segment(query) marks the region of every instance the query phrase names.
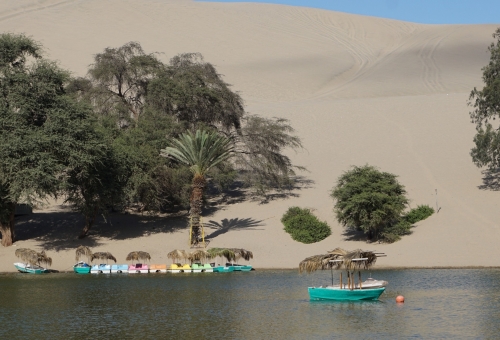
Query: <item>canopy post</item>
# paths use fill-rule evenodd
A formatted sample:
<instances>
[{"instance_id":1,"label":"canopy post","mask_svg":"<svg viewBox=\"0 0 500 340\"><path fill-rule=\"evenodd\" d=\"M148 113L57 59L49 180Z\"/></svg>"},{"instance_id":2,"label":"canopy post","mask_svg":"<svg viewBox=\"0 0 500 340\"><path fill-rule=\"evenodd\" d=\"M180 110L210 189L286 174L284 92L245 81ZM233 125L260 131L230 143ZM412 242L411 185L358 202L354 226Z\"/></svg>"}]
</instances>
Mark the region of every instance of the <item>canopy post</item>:
<instances>
[{"instance_id":1,"label":"canopy post","mask_svg":"<svg viewBox=\"0 0 500 340\"><path fill-rule=\"evenodd\" d=\"M334 282L333 275L333 268L331 265L331 273L332 287L334 283L333 280Z\"/></svg>"},{"instance_id":2,"label":"canopy post","mask_svg":"<svg viewBox=\"0 0 500 340\"><path fill-rule=\"evenodd\" d=\"M341 290L343 285L342 274L342 270L340 273L340 288Z\"/></svg>"},{"instance_id":3,"label":"canopy post","mask_svg":"<svg viewBox=\"0 0 500 340\"><path fill-rule=\"evenodd\" d=\"M362 289L362 286L361 273L362 272L358 271L359 277L359 288Z\"/></svg>"}]
</instances>

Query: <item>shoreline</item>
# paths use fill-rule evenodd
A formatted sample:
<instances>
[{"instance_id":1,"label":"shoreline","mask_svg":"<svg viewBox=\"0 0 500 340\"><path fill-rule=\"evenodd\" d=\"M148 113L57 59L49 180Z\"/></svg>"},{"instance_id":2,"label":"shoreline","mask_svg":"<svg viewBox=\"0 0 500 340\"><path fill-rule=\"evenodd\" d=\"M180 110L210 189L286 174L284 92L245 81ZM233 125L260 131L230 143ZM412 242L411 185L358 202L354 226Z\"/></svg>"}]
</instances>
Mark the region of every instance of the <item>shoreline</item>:
<instances>
[{"instance_id":1,"label":"shoreline","mask_svg":"<svg viewBox=\"0 0 500 340\"><path fill-rule=\"evenodd\" d=\"M366 269L361 270L364 271L368 270L370 271L389 270L430 270L428 269L437 270L441 269L450 270L460 270L493 269L500 269L500 266L439 266L423 267L419 266L405 267L394 267L381 267ZM298 271L298 268L253 268L252 272L253 271L274 271L278 270L289 271ZM44 274L63 274L74 273L74 270L58 271L55 269L48 269L51 270L55 270L54 272L46 273ZM22 273L15 271L0 272L0 276L4 275L23 274L28 274L26 273ZM147 273L160 276L165 275L169 276L173 273ZM89 274L90 275L111 275L113 276L122 274L113 274L109 273L101 274ZM308 274L304 272L298 274ZM322 271L330 271L326 269ZM174 274L179 275L184 273ZM189 272L184 275L190 274ZM44 275L42 274L35 274L38 275ZM87 275L85 274L78 274L81 275Z\"/></svg>"}]
</instances>

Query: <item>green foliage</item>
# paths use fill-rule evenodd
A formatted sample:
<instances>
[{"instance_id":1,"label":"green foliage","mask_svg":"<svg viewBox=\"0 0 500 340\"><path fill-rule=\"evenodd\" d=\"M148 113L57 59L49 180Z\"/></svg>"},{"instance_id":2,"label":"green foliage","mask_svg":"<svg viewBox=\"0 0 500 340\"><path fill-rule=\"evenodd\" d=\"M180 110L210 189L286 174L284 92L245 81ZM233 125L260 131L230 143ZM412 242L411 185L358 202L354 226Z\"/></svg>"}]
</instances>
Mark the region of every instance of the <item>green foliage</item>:
<instances>
[{"instance_id":1,"label":"green foliage","mask_svg":"<svg viewBox=\"0 0 500 340\"><path fill-rule=\"evenodd\" d=\"M81 78L74 79L67 88L73 95L93 103L97 112L103 115L111 115L117 117L123 126L130 124L130 119L137 121L142 112L149 82L164 65L152 54L146 54L138 42L130 42L118 48L106 48L103 52L95 55L93 64L88 71L89 79Z\"/></svg>"},{"instance_id":2,"label":"green foliage","mask_svg":"<svg viewBox=\"0 0 500 340\"><path fill-rule=\"evenodd\" d=\"M403 219L407 221L411 225L416 223L427 218L432 215L435 211L433 208L427 205L418 205L417 208L411 209L408 213L403 216Z\"/></svg>"},{"instance_id":3,"label":"green foliage","mask_svg":"<svg viewBox=\"0 0 500 340\"><path fill-rule=\"evenodd\" d=\"M500 133L498 124L492 125L491 121L500 117L500 28L498 28L493 35L497 42L491 44L488 49L490 53L490 60L489 64L482 68L484 85L483 89L479 90L475 88L471 91L468 104L475 109L470 113L471 121L476 125L477 133L474 139L475 146L470 153L474 163L479 167L487 166L491 169L500 168Z\"/></svg>"},{"instance_id":4,"label":"green foliage","mask_svg":"<svg viewBox=\"0 0 500 340\"><path fill-rule=\"evenodd\" d=\"M243 125L240 133L234 137L237 148L235 155L235 164L241 175L241 179L246 185L254 188L258 194L264 195L270 189L280 190L284 188L290 188L294 182L295 170L305 170L305 168L293 165L290 159L283 151L288 148L297 149L302 147L300 138L294 135L294 130L286 119L281 119L277 118L273 119L264 118L253 115L248 115L243 120Z\"/></svg>"},{"instance_id":5,"label":"green foliage","mask_svg":"<svg viewBox=\"0 0 500 340\"><path fill-rule=\"evenodd\" d=\"M213 167L227 160L232 156L233 148L231 144L231 140L214 132L198 130L194 134L189 131L182 134L179 138L171 140L171 146L161 150L160 155L164 157L169 157L183 164L188 166L194 175L198 174L203 176Z\"/></svg>"},{"instance_id":6,"label":"green foliage","mask_svg":"<svg viewBox=\"0 0 500 340\"><path fill-rule=\"evenodd\" d=\"M304 209L297 207L290 207L286 213L282 217L281 221L285 227L284 230L291 235L293 240L307 244L318 242L326 238L331 235L331 230L327 223L319 221L316 216L313 215L309 209Z\"/></svg>"},{"instance_id":7,"label":"green foliage","mask_svg":"<svg viewBox=\"0 0 500 340\"><path fill-rule=\"evenodd\" d=\"M401 239L401 236L407 235L411 234L411 230L412 224L407 221L403 218L401 219L387 224L383 231L380 234L380 241L388 243L392 243L397 241Z\"/></svg>"},{"instance_id":8,"label":"green foliage","mask_svg":"<svg viewBox=\"0 0 500 340\"><path fill-rule=\"evenodd\" d=\"M204 61L201 53L187 53L178 55L171 59L169 65L165 66L155 79L151 81L148 87L147 106L155 110L173 116L188 124L189 128L193 130L198 129L200 123L228 132L233 129L239 130L241 125L240 121L244 114L243 102L240 96L229 89L229 85L224 82L213 65Z\"/></svg>"},{"instance_id":9,"label":"green foliage","mask_svg":"<svg viewBox=\"0 0 500 340\"><path fill-rule=\"evenodd\" d=\"M65 183L74 171L84 163L90 169L94 165L91 160L93 154L99 151L103 146L96 137L92 112L88 106L79 103L66 94L64 87L69 78L68 72L60 69L55 63L41 58L39 52L40 48L38 44L25 36L4 34L0 36L0 63L0 134L0 172L1 212L6 213L5 206L9 207L11 214L17 202L24 202L32 204L48 195L56 195L67 188ZM8 228L13 229L12 218L9 226L5 226L6 216L2 216L0 228L3 236ZM12 237L2 237L2 245L10 245L15 234L11 233Z\"/></svg>"},{"instance_id":10,"label":"green foliage","mask_svg":"<svg viewBox=\"0 0 500 340\"><path fill-rule=\"evenodd\" d=\"M359 230L363 231L370 239L379 239L384 231L392 225L397 224L404 209L408 202L405 189L396 179L397 176L385 172L381 172L372 166L366 165L361 167L356 166L339 177L337 185L333 189L331 195L335 202L334 210L338 221L348 229Z\"/></svg>"}]
</instances>

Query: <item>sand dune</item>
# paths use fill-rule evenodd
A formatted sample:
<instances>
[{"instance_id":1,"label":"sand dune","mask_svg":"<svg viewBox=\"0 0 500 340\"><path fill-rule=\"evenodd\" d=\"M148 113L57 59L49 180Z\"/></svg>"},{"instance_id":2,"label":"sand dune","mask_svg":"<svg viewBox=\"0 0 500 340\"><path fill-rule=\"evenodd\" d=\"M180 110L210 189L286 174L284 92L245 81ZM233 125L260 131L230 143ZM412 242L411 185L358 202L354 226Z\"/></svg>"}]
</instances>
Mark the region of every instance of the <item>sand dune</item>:
<instances>
[{"instance_id":1,"label":"sand dune","mask_svg":"<svg viewBox=\"0 0 500 340\"><path fill-rule=\"evenodd\" d=\"M252 262L258 268L278 267L293 268L305 257L338 247L375 249L386 252L388 257L380 260L379 266L498 266L496 241L500 236L498 192L484 184L482 171L472 164L469 154L475 130L468 117L467 98L472 87L482 87L481 69L489 60L487 49L497 25L426 25L291 6L239 3L199 3L186 0L110 1L86 0L22 1L0 3L0 30L6 32L26 33L42 43L49 58L57 60L75 75L84 75L93 55L108 47L117 47L129 41L138 41L147 52L161 52L164 61L179 53L200 51L225 77L244 98L249 113L289 119L304 143L304 150L292 155L295 162L308 168L309 172L303 174L309 182L286 198L278 197L266 204L251 201L222 205L204 220L215 232L210 245L248 248L254 252L255 258ZM362 165L367 163L396 174L407 189L412 208L419 204L439 205L441 211L417 225L412 235L390 245L347 240L342 228L334 219L329 193L339 175L353 165ZM153 253L153 261L164 261L166 253L175 248L187 248L187 230L177 222L165 219L154 221L156 230L119 237L105 232L114 228L101 221L96 229L103 232L85 241L97 250L109 250L122 261L130 250L145 250ZM318 216L332 227L332 236L318 244L305 245L292 241L280 223L281 215L292 205L313 208ZM18 241L16 247L45 247L53 257L55 270L69 268L73 262L74 248L79 244L69 232L60 242L46 242L47 237ZM54 212L44 210L22 220L22 228L29 228L28 219L34 219L39 227L53 228L58 223ZM0 271L12 271L15 247L0 249ZM131 221L139 226L148 221L135 216ZM120 216L110 216L123 224L128 223ZM78 217L71 215L74 220L68 227L78 224Z\"/></svg>"}]
</instances>

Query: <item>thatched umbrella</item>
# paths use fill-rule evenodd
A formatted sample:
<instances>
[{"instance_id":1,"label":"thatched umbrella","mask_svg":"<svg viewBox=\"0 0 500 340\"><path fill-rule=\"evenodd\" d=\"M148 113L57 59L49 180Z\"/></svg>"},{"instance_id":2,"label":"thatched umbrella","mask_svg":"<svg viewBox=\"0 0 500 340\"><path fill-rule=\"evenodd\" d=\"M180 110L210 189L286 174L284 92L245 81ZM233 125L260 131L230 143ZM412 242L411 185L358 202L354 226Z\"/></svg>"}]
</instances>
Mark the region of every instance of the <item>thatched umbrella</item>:
<instances>
[{"instance_id":1,"label":"thatched umbrella","mask_svg":"<svg viewBox=\"0 0 500 340\"><path fill-rule=\"evenodd\" d=\"M107 252L96 252L91 255L91 261L92 263L95 259L104 260L113 260L116 264L117 260L116 259L111 253Z\"/></svg>"},{"instance_id":2,"label":"thatched umbrella","mask_svg":"<svg viewBox=\"0 0 500 340\"><path fill-rule=\"evenodd\" d=\"M81 257L86 256L89 262L92 256L92 252L89 247L81 245L76 250L75 259L77 263L79 261Z\"/></svg>"},{"instance_id":3,"label":"thatched umbrella","mask_svg":"<svg viewBox=\"0 0 500 340\"><path fill-rule=\"evenodd\" d=\"M244 249L238 248L230 248L230 250L234 252L235 256L235 260L242 258L247 261L248 261L251 259L253 259L253 253L250 251Z\"/></svg>"},{"instance_id":4,"label":"thatched umbrella","mask_svg":"<svg viewBox=\"0 0 500 340\"><path fill-rule=\"evenodd\" d=\"M31 249L25 248L20 248L15 251L15 255L23 261L31 265L40 265L41 263L45 264L49 266L52 264L52 259L46 255L45 251L43 251L39 253Z\"/></svg>"},{"instance_id":5,"label":"thatched umbrella","mask_svg":"<svg viewBox=\"0 0 500 340\"><path fill-rule=\"evenodd\" d=\"M197 261L203 261L201 260L212 258L212 255L207 251L203 249L198 249L188 254L187 258L192 262Z\"/></svg>"},{"instance_id":6,"label":"thatched umbrella","mask_svg":"<svg viewBox=\"0 0 500 340\"><path fill-rule=\"evenodd\" d=\"M226 258L228 262L232 262L236 260L236 256L235 251L229 248L211 248L207 250L211 257L218 257L216 256L224 257Z\"/></svg>"},{"instance_id":7,"label":"thatched umbrella","mask_svg":"<svg viewBox=\"0 0 500 340\"><path fill-rule=\"evenodd\" d=\"M337 248L325 254L310 256L299 263L299 272L305 271L308 273L318 270L331 269L339 269L342 265L344 255L349 253L341 248Z\"/></svg>"},{"instance_id":8,"label":"thatched umbrella","mask_svg":"<svg viewBox=\"0 0 500 340\"><path fill-rule=\"evenodd\" d=\"M37 253L38 260L38 264L46 264L47 266L51 266L52 264L52 259L46 255L45 251L41 250L43 251L39 253Z\"/></svg>"},{"instance_id":9,"label":"thatched umbrella","mask_svg":"<svg viewBox=\"0 0 500 340\"><path fill-rule=\"evenodd\" d=\"M151 257L149 253L142 251L133 251L128 254L126 258L126 261L134 261L147 260L151 260Z\"/></svg>"},{"instance_id":10,"label":"thatched umbrella","mask_svg":"<svg viewBox=\"0 0 500 340\"><path fill-rule=\"evenodd\" d=\"M167 254L167 257L173 259L175 263L176 258L177 259L185 259L189 256L188 255L184 250L175 249Z\"/></svg>"}]
</instances>

